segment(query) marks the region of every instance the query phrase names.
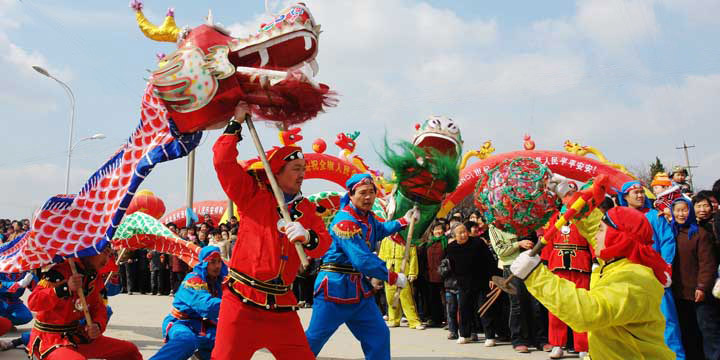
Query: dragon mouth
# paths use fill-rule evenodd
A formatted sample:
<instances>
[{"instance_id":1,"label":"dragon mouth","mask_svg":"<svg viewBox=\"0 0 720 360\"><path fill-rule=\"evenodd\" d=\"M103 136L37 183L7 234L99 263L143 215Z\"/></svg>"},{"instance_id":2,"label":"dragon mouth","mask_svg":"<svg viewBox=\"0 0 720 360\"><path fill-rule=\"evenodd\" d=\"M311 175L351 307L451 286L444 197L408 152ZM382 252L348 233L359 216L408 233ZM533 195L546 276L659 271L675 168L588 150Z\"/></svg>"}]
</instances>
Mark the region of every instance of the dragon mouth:
<instances>
[{"instance_id":1,"label":"dragon mouth","mask_svg":"<svg viewBox=\"0 0 720 360\"><path fill-rule=\"evenodd\" d=\"M413 141L413 145L417 146L423 149L434 149L445 155L451 156L453 157L458 156L458 142L453 138L446 135L435 133L427 133L419 136Z\"/></svg>"},{"instance_id":2,"label":"dragon mouth","mask_svg":"<svg viewBox=\"0 0 720 360\"><path fill-rule=\"evenodd\" d=\"M308 9L301 3L292 6L271 22L262 26L259 32L244 39L233 39L230 45L229 61L237 67L282 71L291 71L308 65L311 69L314 77L318 71L318 66L315 60L318 52L318 39L320 31L320 26L316 24Z\"/></svg>"}]
</instances>

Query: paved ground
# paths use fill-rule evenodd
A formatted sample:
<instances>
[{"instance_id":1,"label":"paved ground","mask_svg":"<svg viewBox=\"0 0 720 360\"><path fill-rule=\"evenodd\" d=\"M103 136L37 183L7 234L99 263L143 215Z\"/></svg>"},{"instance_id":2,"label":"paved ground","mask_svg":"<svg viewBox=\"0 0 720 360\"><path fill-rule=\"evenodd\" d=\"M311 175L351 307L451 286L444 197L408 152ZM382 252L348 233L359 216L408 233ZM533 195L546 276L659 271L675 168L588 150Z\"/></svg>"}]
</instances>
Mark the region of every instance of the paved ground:
<instances>
[{"instance_id":1,"label":"paved ground","mask_svg":"<svg viewBox=\"0 0 720 360\"><path fill-rule=\"evenodd\" d=\"M547 359L547 353L536 351L530 354L516 354L507 343L502 343L493 348L485 348L481 342L461 345L446 339L446 331L439 329L429 329L421 331L401 327L391 329L392 354L394 359L418 360L461 359ZM109 299L114 312L106 335L132 341L140 348L143 355L148 358L155 353L162 343L160 326L170 307L172 298L165 296L136 295L130 296L122 294ZM363 355L359 343L344 325L329 341L320 354L320 359L362 359ZM0 353L2 360L27 359L23 350L12 350ZM299 312L304 326L307 327L311 313L311 309L303 309ZM260 350L252 359L274 359L269 353ZM6 339L20 336L18 331L1 337ZM20 326L19 331L26 331L30 326Z\"/></svg>"}]
</instances>

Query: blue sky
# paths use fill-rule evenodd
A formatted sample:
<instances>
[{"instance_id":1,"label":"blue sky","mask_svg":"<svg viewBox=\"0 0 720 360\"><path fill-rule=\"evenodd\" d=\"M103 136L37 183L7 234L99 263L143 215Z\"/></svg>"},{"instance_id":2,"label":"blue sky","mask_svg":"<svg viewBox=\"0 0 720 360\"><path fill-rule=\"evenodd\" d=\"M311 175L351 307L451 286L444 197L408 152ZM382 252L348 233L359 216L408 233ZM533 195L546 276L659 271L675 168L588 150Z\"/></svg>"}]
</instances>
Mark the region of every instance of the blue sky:
<instances>
[{"instance_id":1,"label":"blue sky","mask_svg":"<svg viewBox=\"0 0 720 360\"><path fill-rule=\"evenodd\" d=\"M330 153L338 151L331 142L340 131L361 130L357 152L372 165L381 169L376 153L385 134L391 139L409 139L414 124L432 113L452 116L460 125L467 150L477 148L490 139L499 152L521 149L523 135L530 132L540 149L560 149L566 138L601 149L610 159L634 168L660 157L667 167L684 162L681 152L674 149L684 141L698 146L691 151L691 161L697 165L695 183L703 189L719 177L720 151L717 145L720 85L720 17L720 2L703 0L462 1L367 0L363 1L307 0L309 7L325 32L321 35L318 79L339 92L340 104L303 127L306 149L317 136L328 140ZM68 100L60 86L30 69L34 63L45 67L72 86L77 98L76 140L101 131L107 139L80 143L73 155L71 191L77 191L85 179L118 148L138 122L139 101L149 69L154 69L156 52L173 52L173 45L152 42L141 35L126 1L80 1L0 0L0 68L4 69L0 90L3 157L0 161L0 186L5 190L0 201L0 217L27 217L49 197L63 190L69 111ZM175 7L177 24L198 26L211 7L216 21L230 28L236 37L252 33L265 16L264 1L187 1L145 0L145 13L152 21L161 22L168 7ZM182 205L185 197L185 160L159 165L144 184L165 200L168 211ZM223 199L212 166L211 146L219 131L207 132L198 150L196 200ZM305 193L337 188L324 182L310 181ZM261 126L261 134L267 146L274 145L275 133ZM250 142L240 145L241 156L253 157ZM276 12L283 6L277 1L269 1Z\"/></svg>"}]
</instances>

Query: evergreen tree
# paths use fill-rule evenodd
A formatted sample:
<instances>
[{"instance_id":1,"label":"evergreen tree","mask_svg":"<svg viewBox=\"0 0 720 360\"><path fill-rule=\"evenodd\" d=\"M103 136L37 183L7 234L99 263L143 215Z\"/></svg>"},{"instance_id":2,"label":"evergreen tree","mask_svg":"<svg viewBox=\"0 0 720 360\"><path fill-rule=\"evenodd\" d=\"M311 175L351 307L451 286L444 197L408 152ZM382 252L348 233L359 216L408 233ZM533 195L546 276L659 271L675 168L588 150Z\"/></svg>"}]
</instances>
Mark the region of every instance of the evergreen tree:
<instances>
[{"instance_id":1,"label":"evergreen tree","mask_svg":"<svg viewBox=\"0 0 720 360\"><path fill-rule=\"evenodd\" d=\"M666 172L665 168L660 159L656 155L656 161L650 165L650 176L651 180L657 173L662 172Z\"/></svg>"}]
</instances>

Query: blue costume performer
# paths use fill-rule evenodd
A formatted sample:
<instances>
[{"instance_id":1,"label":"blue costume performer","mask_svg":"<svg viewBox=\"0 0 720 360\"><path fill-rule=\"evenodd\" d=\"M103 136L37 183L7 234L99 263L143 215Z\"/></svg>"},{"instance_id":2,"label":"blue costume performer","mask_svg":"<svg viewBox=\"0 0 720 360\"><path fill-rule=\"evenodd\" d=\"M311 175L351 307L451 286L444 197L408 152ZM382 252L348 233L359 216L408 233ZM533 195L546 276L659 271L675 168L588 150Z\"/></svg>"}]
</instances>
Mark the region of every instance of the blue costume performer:
<instances>
[{"instance_id":1,"label":"blue costume performer","mask_svg":"<svg viewBox=\"0 0 720 360\"><path fill-rule=\"evenodd\" d=\"M209 359L215 343L216 327L222 295L222 281L228 273L227 267L222 261L220 250L217 246L205 246L200 253L200 263L196 265L191 273L187 274L174 297L172 313L165 318L163 325L163 333L166 343L151 359L170 359L174 360L187 359L195 354L201 359Z\"/></svg>"},{"instance_id":2,"label":"blue costume performer","mask_svg":"<svg viewBox=\"0 0 720 360\"><path fill-rule=\"evenodd\" d=\"M369 174L355 174L346 183L347 193L341 201L340 210L330 224L330 234L333 239L332 245L325 255L315 285L314 300L312 316L306 335L312 351L317 356L326 342L341 324L345 323L352 333L361 343L366 359L390 359L390 336L389 331L373 298L374 289L367 277L385 281L400 288L408 284L405 274L388 271L384 262L374 254L380 240L400 230L407 225L411 217L418 217L412 209L401 219L381 223L370 211L376 195L376 187Z\"/></svg>"},{"instance_id":3,"label":"blue costume performer","mask_svg":"<svg viewBox=\"0 0 720 360\"><path fill-rule=\"evenodd\" d=\"M0 274L0 316L7 319L15 326L29 323L33 318L32 314L27 307L21 300L26 288L32 288L37 284L38 280L32 272L23 272L25 273Z\"/></svg>"},{"instance_id":4,"label":"blue costume performer","mask_svg":"<svg viewBox=\"0 0 720 360\"><path fill-rule=\"evenodd\" d=\"M674 233L670 225L665 219L661 213L652 208L652 204L648 198L644 195L644 190L640 181L630 181L623 184L622 188L618 192L618 201L620 206L630 206L644 213L650 224L653 230L653 249L659 253L665 262L672 265L676 252L676 245ZM666 345L675 353L678 360L683 360L686 358L682 343L678 317L676 308L671 288L666 286L661 304L661 310L666 320L666 325L664 334Z\"/></svg>"}]
</instances>

